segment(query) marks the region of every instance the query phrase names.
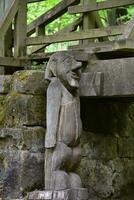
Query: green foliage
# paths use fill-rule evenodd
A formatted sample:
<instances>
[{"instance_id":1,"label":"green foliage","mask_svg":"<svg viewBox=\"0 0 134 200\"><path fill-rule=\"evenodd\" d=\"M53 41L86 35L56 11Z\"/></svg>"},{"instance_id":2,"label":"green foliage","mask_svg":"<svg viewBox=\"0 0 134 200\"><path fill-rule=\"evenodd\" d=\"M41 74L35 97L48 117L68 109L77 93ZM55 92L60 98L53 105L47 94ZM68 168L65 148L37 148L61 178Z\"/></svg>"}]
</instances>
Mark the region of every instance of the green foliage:
<instances>
[{"instance_id":1,"label":"green foliage","mask_svg":"<svg viewBox=\"0 0 134 200\"><path fill-rule=\"evenodd\" d=\"M49 0L45 1L36 3L29 4L28 7L28 24L41 15L52 8L54 6L60 2L60 0ZM45 28L46 34L52 34L56 32L65 27L68 23L72 23L75 19L77 19L79 15L70 15L66 13L67 14L65 14L59 18L54 21L46 27Z\"/></svg>"},{"instance_id":2,"label":"green foliage","mask_svg":"<svg viewBox=\"0 0 134 200\"><path fill-rule=\"evenodd\" d=\"M44 1L35 3L28 4L28 21L27 19L28 24L41 15L50 9L55 5L61 1L59 0L48 0Z\"/></svg>"},{"instance_id":3,"label":"green foliage","mask_svg":"<svg viewBox=\"0 0 134 200\"><path fill-rule=\"evenodd\" d=\"M28 24L44 13L51 9L54 6L60 2L60 0L46 0L46 1L35 3L29 4L28 7L28 21L27 19ZM74 21L79 18L80 15L78 14L74 15L70 15L67 13L64 14L64 15L55 20L51 23L45 27L44 27L46 35L47 34L53 34L57 32L73 22ZM68 43L59 43L57 44L53 44L47 47L46 50L46 51L50 52L59 50L63 50L67 49ZM71 42L71 44L77 44L77 42ZM70 42L69 43L70 45Z\"/></svg>"},{"instance_id":4,"label":"green foliage","mask_svg":"<svg viewBox=\"0 0 134 200\"><path fill-rule=\"evenodd\" d=\"M28 18L27 22L28 24L30 23L38 17L49 10L54 6L60 2L62 0L47 0L40 2L36 3L28 4ZM78 14L74 15L70 15L66 13L67 14L65 14L54 21L45 27L44 27L46 35L47 34L53 34L57 32L73 22L74 21L81 15ZM118 24L125 23L129 20L131 19L134 14L134 6L128 6L127 9L127 14L122 16L115 16L115 24ZM47 47L46 50L47 51L52 51L63 50L67 49L68 44L74 45L72 44L77 44L77 41L75 42L53 44ZM101 18L102 22L104 26L108 26L110 23L108 15L110 10L102 10L98 12ZM95 0L98 2L104 1L106 0Z\"/></svg>"}]
</instances>

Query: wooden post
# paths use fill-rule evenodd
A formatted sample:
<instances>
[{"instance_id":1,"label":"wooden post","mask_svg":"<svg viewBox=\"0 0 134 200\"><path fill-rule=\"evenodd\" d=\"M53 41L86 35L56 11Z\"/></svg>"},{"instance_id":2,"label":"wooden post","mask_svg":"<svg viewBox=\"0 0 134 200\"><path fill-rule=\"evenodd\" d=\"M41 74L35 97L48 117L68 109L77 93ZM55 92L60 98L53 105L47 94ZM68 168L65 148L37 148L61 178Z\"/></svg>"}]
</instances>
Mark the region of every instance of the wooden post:
<instances>
[{"instance_id":1,"label":"wooden post","mask_svg":"<svg viewBox=\"0 0 134 200\"><path fill-rule=\"evenodd\" d=\"M1 0L0 3L0 21L2 17L3 17L5 9L5 0ZM4 50L5 52L4 47L4 37L0 37L0 56L4 56Z\"/></svg>"},{"instance_id":2,"label":"wooden post","mask_svg":"<svg viewBox=\"0 0 134 200\"><path fill-rule=\"evenodd\" d=\"M37 26L36 29L36 36L41 36L45 35L45 29L44 25L40 25L42 26ZM44 52L44 49L40 49L42 50L39 50L37 51L41 53Z\"/></svg>"},{"instance_id":3,"label":"wooden post","mask_svg":"<svg viewBox=\"0 0 134 200\"><path fill-rule=\"evenodd\" d=\"M83 16L83 29L84 31L88 31L90 29L95 28L99 28L103 27L103 25L100 18L99 14L96 12L86 12L88 13L84 13ZM91 4L96 2L96 0L82 0L83 6L86 7L90 4L89 3ZM95 40L93 39L89 39L91 40L85 40L81 43L86 44L87 44Z\"/></svg>"},{"instance_id":4,"label":"wooden post","mask_svg":"<svg viewBox=\"0 0 134 200\"><path fill-rule=\"evenodd\" d=\"M15 28L14 33L15 31L14 38L14 56L17 57L22 57L26 55L26 39L27 23L27 1L25 0L21 1L23 0L17 0L19 1L18 4L18 12L15 18Z\"/></svg>"},{"instance_id":5,"label":"wooden post","mask_svg":"<svg viewBox=\"0 0 134 200\"><path fill-rule=\"evenodd\" d=\"M87 12L89 13L84 13L83 16L83 30L86 31L92 28L95 28L96 25L94 13L91 13ZM85 6L85 7L90 3L92 3L96 1L97 0L83 0L83 6ZM94 40L92 39L88 40L84 40L83 42L83 46L85 44L87 44L92 41Z\"/></svg>"},{"instance_id":6,"label":"wooden post","mask_svg":"<svg viewBox=\"0 0 134 200\"><path fill-rule=\"evenodd\" d=\"M0 35L0 57L4 57L5 55L5 44L4 46L5 37L1 37ZM1 0L0 3L0 21L2 17L3 17L5 9L5 0ZM0 66L0 74L4 74L4 67Z\"/></svg>"},{"instance_id":7,"label":"wooden post","mask_svg":"<svg viewBox=\"0 0 134 200\"><path fill-rule=\"evenodd\" d=\"M12 55L13 57L12 46L13 40L12 27L12 23L8 30L5 36L5 56L11 57ZM10 4L12 0L5 0L5 11L7 9Z\"/></svg>"}]
</instances>

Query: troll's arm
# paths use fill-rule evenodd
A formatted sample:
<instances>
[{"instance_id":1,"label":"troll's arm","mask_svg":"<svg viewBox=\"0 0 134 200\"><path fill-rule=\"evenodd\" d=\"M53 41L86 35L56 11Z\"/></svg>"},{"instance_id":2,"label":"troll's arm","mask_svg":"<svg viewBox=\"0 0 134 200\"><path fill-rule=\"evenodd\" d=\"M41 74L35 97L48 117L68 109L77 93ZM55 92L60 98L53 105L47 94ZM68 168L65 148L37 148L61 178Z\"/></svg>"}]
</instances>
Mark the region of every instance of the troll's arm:
<instances>
[{"instance_id":1,"label":"troll's arm","mask_svg":"<svg viewBox=\"0 0 134 200\"><path fill-rule=\"evenodd\" d=\"M45 147L47 148L51 148L55 147L56 143L57 131L58 129L59 115L61 100L61 87L60 82L56 77L55 79L51 81L50 85L48 86L47 93L47 131L45 139Z\"/></svg>"}]
</instances>

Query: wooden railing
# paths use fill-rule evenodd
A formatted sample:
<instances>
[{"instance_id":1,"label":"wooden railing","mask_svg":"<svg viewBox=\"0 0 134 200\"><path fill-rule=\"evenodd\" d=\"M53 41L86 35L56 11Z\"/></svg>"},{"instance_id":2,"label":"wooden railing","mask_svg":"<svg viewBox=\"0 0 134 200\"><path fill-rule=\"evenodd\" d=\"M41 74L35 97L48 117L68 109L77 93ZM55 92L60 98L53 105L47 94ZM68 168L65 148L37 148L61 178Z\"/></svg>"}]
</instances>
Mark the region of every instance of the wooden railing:
<instances>
[{"instance_id":1,"label":"wooden railing","mask_svg":"<svg viewBox=\"0 0 134 200\"><path fill-rule=\"evenodd\" d=\"M45 13L40 16L28 25L27 24L27 3L32 3L41 1L43 0L11 0L7 9L2 11L4 14L2 18L0 18L0 50L0 57L3 57L2 63L0 60L0 65L4 65L4 58L7 66L7 56L14 57L14 63L16 59L16 65L19 65L18 59L27 59L27 46L32 46L31 53L32 54L38 53L39 50L44 49L49 45L53 43L67 42L72 41L79 41L79 45L77 45L77 50L81 50L88 46L90 42L90 47L94 45L95 39L99 39L95 46L101 46L101 42L103 42L103 46L108 44L108 42L111 46L111 41L109 41L109 36L117 36L118 40L121 39L129 39L133 40L134 30L134 18L129 23L125 25L104 27L100 17L98 11L102 10L115 8L119 7L132 5L134 4L134 0L106 0L102 2L96 3L96 0L86 0L82 1L78 0L63 0L51 9ZM43 31L46 26L51 23L56 19L68 12L70 14L80 13L80 18L71 24L70 23L64 28L58 32L52 35L48 35ZM9 45L12 52L9 54L6 54L9 50ZM35 36L31 35L36 32ZM9 63L11 58L8 58ZM8 33L10 28L10 34Z\"/></svg>"}]
</instances>

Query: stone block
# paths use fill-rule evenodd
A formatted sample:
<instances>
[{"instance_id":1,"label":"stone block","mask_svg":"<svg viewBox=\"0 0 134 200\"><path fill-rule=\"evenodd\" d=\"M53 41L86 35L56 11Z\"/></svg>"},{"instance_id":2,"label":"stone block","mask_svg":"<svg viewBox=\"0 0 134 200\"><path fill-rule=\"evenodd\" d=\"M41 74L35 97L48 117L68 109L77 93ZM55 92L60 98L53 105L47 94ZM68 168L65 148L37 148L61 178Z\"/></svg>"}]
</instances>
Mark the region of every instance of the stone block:
<instances>
[{"instance_id":1,"label":"stone block","mask_svg":"<svg viewBox=\"0 0 134 200\"><path fill-rule=\"evenodd\" d=\"M113 136L100 135L96 135L92 133L84 133L82 136L81 141L82 147L82 151L83 157L88 157L89 159L98 160L108 160L106 161L117 158L118 156L117 147L118 149L117 142L117 138Z\"/></svg>"},{"instance_id":2,"label":"stone block","mask_svg":"<svg viewBox=\"0 0 134 200\"><path fill-rule=\"evenodd\" d=\"M45 98L44 96L32 95L25 95L11 92L6 99L3 111L3 119L1 123L1 126L5 127L13 127L32 126L44 126L45 124Z\"/></svg>"},{"instance_id":3,"label":"stone block","mask_svg":"<svg viewBox=\"0 0 134 200\"><path fill-rule=\"evenodd\" d=\"M23 128L6 128L0 129L0 150L28 150L31 152L39 152L39 151L43 152L44 150L44 145L45 129L41 127L25 127Z\"/></svg>"},{"instance_id":4,"label":"stone block","mask_svg":"<svg viewBox=\"0 0 134 200\"><path fill-rule=\"evenodd\" d=\"M119 150L119 157L124 158L134 158L134 138L120 138L119 137L118 142L119 148L118 146Z\"/></svg>"},{"instance_id":5,"label":"stone block","mask_svg":"<svg viewBox=\"0 0 134 200\"><path fill-rule=\"evenodd\" d=\"M88 188L90 196L92 196L91 200L92 199L94 199L96 197L101 197L98 199L109 199L116 191L119 186L119 184L116 186L115 187L113 183L118 180L119 182L120 178L120 174L118 178L119 170L119 169L117 169L115 165L115 163L113 163L110 161L106 163L104 161L88 159L87 157L83 157L83 158L79 167L79 169L78 171L82 179L84 186ZM120 165L117 166L120 167ZM122 182L119 183L122 184ZM121 170L122 170L121 168L120 169Z\"/></svg>"},{"instance_id":6,"label":"stone block","mask_svg":"<svg viewBox=\"0 0 134 200\"><path fill-rule=\"evenodd\" d=\"M44 183L43 184L44 178L43 176L44 172L44 152L43 154L38 152L34 153L30 153L29 151L11 150L6 150L0 151L0 197L3 199L14 199L16 198L21 199L21 197L26 195L27 191L30 191L35 189L36 188L42 188Z\"/></svg>"},{"instance_id":7,"label":"stone block","mask_svg":"<svg viewBox=\"0 0 134 200\"><path fill-rule=\"evenodd\" d=\"M0 95L0 112L2 110L6 99L6 95Z\"/></svg>"},{"instance_id":8,"label":"stone block","mask_svg":"<svg viewBox=\"0 0 134 200\"><path fill-rule=\"evenodd\" d=\"M5 94L9 93L10 89L11 77L10 75L0 75L0 92L1 94Z\"/></svg>"},{"instance_id":9,"label":"stone block","mask_svg":"<svg viewBox=\"0 0 134 200\"><path fill-rule=\"evenodd\" d=\"M45 78L45 73L44 71L30 70L25 70L23 71L19 71L15 72L12 79L11 90L12 91L19 93L26 94L33 94L44 95L46 90L46 84L44 76Z\"/></svg>"}]
</instances>

